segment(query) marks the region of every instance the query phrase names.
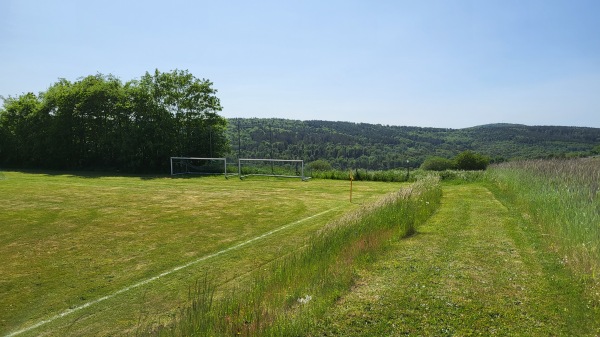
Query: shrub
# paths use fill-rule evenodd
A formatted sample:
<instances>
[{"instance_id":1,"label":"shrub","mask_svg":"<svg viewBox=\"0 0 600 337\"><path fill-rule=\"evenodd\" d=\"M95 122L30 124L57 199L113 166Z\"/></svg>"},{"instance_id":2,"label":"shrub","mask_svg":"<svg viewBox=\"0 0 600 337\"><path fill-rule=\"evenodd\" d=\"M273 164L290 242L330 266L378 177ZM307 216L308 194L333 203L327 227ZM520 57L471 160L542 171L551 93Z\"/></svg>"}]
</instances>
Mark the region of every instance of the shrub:
<instances>
[{"instance_id":1,"label":"shrub","mask_svg":"<svg viewBox=\"0 0 600 337\"><path fill-rule=\"evenodd\" d=\"M331 165L327 160L320 159L312 162L308 164L309 169L313 171L328 171L332 170L332 166Z\"/></svg>"},{"instance_id":2,"label":"shrub","mask_svg":"<svg viewBox=\"0 0 600 337\"><path fill-rule=\"evenodd\" d=\"M420 167L420 168L424 170L435 171L444 171L453 168L454 164L452 160L440 157L430 157L425 160Z\"/></svg>"},{"instance_id":3,"label":"shrub","mask_svg":"<svg viewBox=\"0 0 600 337\"><path fill-rule=\"evenodd\" d=\"M467 150L467 151L462 152L455 157L456 168L460 170L485 170L489 163L489 158L476 153L472 151Z\"/></svg>"}]
</instances>

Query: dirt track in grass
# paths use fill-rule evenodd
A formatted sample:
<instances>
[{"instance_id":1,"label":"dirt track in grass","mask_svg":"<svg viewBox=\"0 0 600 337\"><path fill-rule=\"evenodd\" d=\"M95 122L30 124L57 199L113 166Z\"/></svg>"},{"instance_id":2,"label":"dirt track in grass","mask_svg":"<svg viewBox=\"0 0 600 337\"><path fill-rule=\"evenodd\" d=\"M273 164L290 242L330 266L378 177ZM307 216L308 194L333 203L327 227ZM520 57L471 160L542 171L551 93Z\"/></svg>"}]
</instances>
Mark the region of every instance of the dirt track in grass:
<instances>
[{"instance_id":1,"label":"dirt track in grass","mask_svg":"<svg viewBox=\"0 0 600 337\"><path fill-rule=\"evenodd\" d=\"M411 237L393 242L384 255L367 270L359 270L360 279L353 291L341 299L310 334L314 336L466 336L470 335L527 336L600 336L600 308L586 297L584 285L562 263L558 256L545 248L542 239L531 225L518 214L498 201L490 191L480 184L445 186L441 207L435 215Z\"/></svg>"}]
</instances>

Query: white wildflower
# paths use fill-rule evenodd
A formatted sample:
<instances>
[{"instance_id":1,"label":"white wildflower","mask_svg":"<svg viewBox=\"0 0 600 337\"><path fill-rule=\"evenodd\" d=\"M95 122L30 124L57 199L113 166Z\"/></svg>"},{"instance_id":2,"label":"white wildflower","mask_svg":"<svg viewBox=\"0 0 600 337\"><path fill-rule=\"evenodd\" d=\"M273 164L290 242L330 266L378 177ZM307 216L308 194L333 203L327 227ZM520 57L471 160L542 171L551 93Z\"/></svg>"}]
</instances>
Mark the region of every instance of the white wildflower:
<instances>
[{"instance_id":1,"label":"white wildflower","mask_svg":"<svg viewBox=\"0 0 600 337\"><path fill-rule=\"evenodd\" d=\"M304 304L305 304L312 300L312 296L308 295L307 295L303 298L299 298L298 301L299 303Z\"/></svg>"}]
</instances>

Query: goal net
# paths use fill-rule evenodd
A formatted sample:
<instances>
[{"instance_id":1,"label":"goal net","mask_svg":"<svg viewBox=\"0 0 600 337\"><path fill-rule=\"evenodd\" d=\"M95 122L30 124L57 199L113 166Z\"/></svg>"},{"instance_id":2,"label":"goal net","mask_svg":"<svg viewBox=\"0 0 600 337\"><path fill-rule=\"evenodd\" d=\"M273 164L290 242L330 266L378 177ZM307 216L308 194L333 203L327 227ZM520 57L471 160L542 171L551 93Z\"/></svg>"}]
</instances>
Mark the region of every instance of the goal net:
<instances>
[{"instance_id":1,"label":"goal net","mask_svg":"<svg viewBox=\"0 0 600 337\"><path fill-rule=\"evenodd\" d=\"M240 178L251 176L265 176L291 178L299 178L303 180L309 179L309 177L304 176L304 164L303 160L266 159L239 159L238 161Z\"/></svg>"},{"instance_id":2,"label":"goal net","mask_svg":"<svg viewBox=\"0 0 600 337\"><path fill-rule=\"evenodd\" d=\"M223 175L227 176L227 163L226 158L207 158L185 157L170 157L171 175L193 174L206 175Z\"/></svg>"}]
</instances>

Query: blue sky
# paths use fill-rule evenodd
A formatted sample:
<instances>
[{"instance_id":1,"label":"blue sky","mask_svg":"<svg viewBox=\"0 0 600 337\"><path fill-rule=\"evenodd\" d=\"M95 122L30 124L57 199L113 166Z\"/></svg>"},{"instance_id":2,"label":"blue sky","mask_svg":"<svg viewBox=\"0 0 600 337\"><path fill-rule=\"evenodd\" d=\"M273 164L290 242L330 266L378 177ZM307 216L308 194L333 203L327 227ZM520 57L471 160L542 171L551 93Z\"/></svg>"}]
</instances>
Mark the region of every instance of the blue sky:
<instances>
[{"instance_id":1,"label":"blue sky","mask_svg":"<svg viewBox=\"0 0 600 337\"><path fill-rule=\"evenodd\" d=\"M98 73L113 74L125 82L157 69L164 71L187 69L197 77L211 80L218 91L225 117L273 117L306 120L350 121L381 124L457 128L500 122L536 125L600 126L600 1L556 0L398 1L158 1L0 0L0 96L10 96L43 91L60 78L71 80Z\"/></svg>"}]
</instances>

